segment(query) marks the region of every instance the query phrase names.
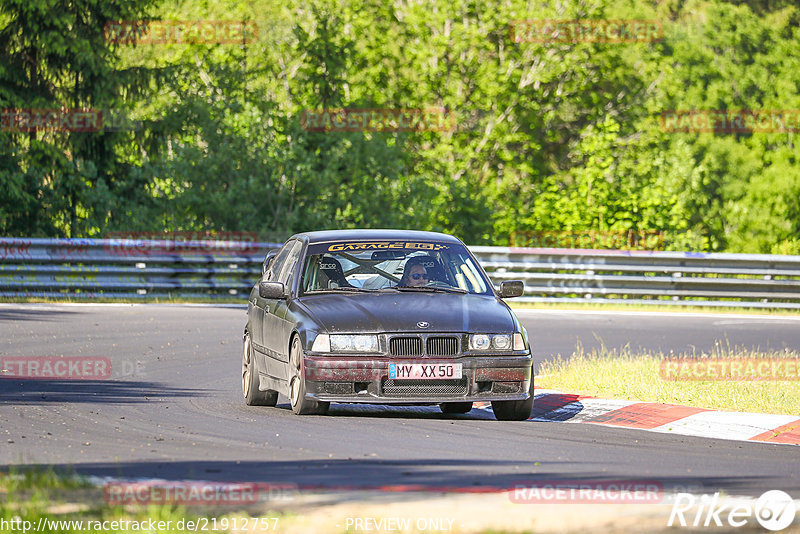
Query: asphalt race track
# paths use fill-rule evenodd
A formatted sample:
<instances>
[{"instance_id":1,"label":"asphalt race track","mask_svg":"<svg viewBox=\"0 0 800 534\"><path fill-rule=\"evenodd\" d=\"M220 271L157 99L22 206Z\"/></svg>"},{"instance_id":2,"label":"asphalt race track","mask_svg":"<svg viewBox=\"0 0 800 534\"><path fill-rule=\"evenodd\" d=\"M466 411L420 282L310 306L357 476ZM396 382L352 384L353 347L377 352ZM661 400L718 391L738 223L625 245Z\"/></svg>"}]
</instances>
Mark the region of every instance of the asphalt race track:
<instances>
[{"instance_id":1,"label":"asphalt race track","mask_svg":"<svg viewBox=\"0 0 800 534\"><path fill-rule=\"evenodd\" d=\"M520 482L542 479L601 480L657 480L665 485L692 486L704 493L724 489L733 494L756 496L766 490L781 489L795 495L800 494L800 448L786 446L687 437L589 425L531 422L497 422L489 412L475 409L467 415L445 416L435 407L372 407L360 405L333 405L329 417L295 417L282 397L277 408L246 407L240 395L241 336L246 316L242 306L14 305L0 305L0 356L86 356L110 358L112 366L111 380L0 380L0 459L4 466L27 464L73 466L78 472L104 476L230 481L289 482L305 487L376 487L389 484L416 484L440 487L508 487ZM570 355L579 340L587 350L600 345L682 352L709 350L715 342L752 347L800 350L800 318L785 317L599 312L523 311L518 313L532 337L537 363L556 354Z\"/></svg>"}]
</instances>

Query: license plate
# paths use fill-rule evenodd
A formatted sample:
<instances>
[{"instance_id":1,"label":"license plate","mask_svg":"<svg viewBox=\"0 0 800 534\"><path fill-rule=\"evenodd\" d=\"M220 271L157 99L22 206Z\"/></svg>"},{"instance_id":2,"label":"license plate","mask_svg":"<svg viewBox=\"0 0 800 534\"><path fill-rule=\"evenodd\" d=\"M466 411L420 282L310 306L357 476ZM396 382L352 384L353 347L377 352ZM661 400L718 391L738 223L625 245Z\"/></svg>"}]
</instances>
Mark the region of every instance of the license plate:
<instances>
[{"instance_id":1,"label":"license plate","mask_svg":"<svg viewBox=\"0 0 800 534\"><path fill-rule=\"evenodd\" d=\"M388 370L389 374L388 379L460 379L462 376L462 364L458 363L390 363Z\"/></svg>"}]
</instances>

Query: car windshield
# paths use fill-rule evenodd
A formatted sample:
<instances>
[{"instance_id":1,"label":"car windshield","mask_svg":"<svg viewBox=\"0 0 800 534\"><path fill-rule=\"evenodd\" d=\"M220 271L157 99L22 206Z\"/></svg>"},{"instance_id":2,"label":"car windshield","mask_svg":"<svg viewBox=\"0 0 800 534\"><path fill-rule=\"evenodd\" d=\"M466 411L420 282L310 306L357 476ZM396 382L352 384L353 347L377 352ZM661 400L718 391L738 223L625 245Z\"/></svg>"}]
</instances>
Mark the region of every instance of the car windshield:
<instances>
[{"instance_id":1,"label":"car windshield","mask_svg":"<svg viewBox=\"0 0 800 534\"><path fill-rule=\"evenodd\" d=\"M490 283L463 245L451 243L388 240L384 241L332 242L310 245L306 257L301 284L301 294L336 291L365 292L391 291L465 293L488 295L492 293Z\"/></svg>"}]
</instances>

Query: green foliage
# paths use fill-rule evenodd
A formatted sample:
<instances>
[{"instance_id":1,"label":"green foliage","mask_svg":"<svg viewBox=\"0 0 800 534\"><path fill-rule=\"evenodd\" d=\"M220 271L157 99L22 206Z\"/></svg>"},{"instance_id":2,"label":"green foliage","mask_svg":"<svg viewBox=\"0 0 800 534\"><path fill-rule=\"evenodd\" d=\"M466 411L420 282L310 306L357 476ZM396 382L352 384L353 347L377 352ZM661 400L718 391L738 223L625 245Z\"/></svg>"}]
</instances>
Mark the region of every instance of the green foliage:
<instances>
[{"instance_id":1,"label":"green foliage","mask_svg":"<svg viewBox=\"0 0 800 534\"><path fill-rule=\"evenodd\" d=\"M269 237L322 228L390 227L451 231L469 243L505 244L512 236L539 231L662 232L670 249L795 253L800 252L800 173L794 133L676 133L662 130L658 115L667 110L800 109L800 9L787 0L717 0L586 0L553 4L506 0L387 2L224 0L179 2L175 0L84 0L67 4L52 0L11 0L0 5L0 91L0 108L121 108L143 124L141 130L109 132L0 132L0 233L7 235L99 235L118 230L193 230L252 231ZM244 44L109 44L102 34L106 21L149 20L224 20L258 24L257 39ZM643 19L663 22L664 38L653 42L513 42L508 33L511 21L531 19ZM299 118L302 112L333 108L444 109L455 123L448 131L306 131Z\"/></svg>"},{"instance_id":2,"label":"green foliage","mask_svg":"<svg viewBox=\"0 0 800 534\"><path fill-rule=\"evenodd\" d=\"M153 0L139 0L121 3L110 3L103 0L84 0L67 3L54 0L10 0L0 5L0 19L5 23L0 32L0 47L4 52L0 57L0 109L102 110L125 106L125 96L141 93L144 76L133 76L114 67L112 50L102 34L107 21L119 19L141 19ZM88 233L105 224L107 211L120 199L125 186L124 160L118 151L118 146L130 140L121 134L72 131L17 131L4 127L0 134L0 177L5 193L0 201L0 232L15 235L79 235Z\"/></svg>"}]
</instances>

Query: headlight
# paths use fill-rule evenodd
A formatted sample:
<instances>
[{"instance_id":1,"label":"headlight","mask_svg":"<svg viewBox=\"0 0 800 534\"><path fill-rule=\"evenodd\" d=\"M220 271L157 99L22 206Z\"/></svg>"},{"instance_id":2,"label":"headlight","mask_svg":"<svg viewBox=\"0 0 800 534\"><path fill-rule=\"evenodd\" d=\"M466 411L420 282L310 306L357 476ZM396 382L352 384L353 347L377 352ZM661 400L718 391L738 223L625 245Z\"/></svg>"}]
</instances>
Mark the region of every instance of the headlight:
<instances>
[{"instance_id":1,"label":"headlight","mask_svg":"<svg viewBox=\"0 0 800 534\"><path fill-rule=\"evenodd\" d=\"M470 349L477 350L488 350L491 343L491 339L489 335L481 334L474 334L470 336Z\"/></svg>"},{"instance_id":2,"label":"headlight","mask_svg":"<svg viewBox=\"0 0 800 534\"><path fill-rule=\"evenodd\" d=\"M492 339L492 348L499 350L507 350L511 348L512 335L495 335Z\"/></svg>"},{"instance_id":3,"label":"headlight","mask_svg":"<svg viewBox=\"0 0 800 534\"><path fill-rule=\"evenodd\" d=\"M330 349L334 352L378 352L378 340L376 335L330 335Z\"/></svg>"},{"instance_id":4,"label":"headlight","mask_svg":"<svg viewBox=\"0 0 800 534\"><path fill-rule=\"evenodd\" d=\"M523 337L521 333L515 333L513 337L513 343L515 352L516 351L520 351L525 350L525 345Z\"/></svg>"},{"instance_id":5,"label":"headlight","mask_svg":"<svg viewBox=\"0 0 800 534\"><path fill-rule=\"evenodd\" d=\"M471 350L496 350L500 351L511 350L513 344L513 350L525 350L517 348L516 335L506 334L470 334L469 345Z\"/></svg>"}]
</instances>

